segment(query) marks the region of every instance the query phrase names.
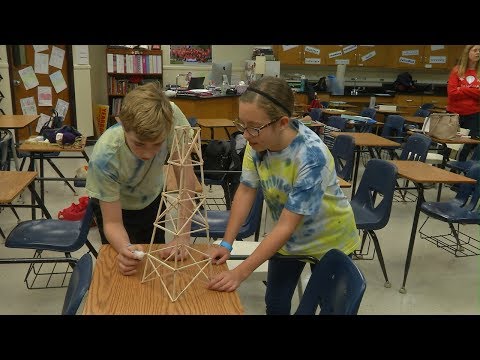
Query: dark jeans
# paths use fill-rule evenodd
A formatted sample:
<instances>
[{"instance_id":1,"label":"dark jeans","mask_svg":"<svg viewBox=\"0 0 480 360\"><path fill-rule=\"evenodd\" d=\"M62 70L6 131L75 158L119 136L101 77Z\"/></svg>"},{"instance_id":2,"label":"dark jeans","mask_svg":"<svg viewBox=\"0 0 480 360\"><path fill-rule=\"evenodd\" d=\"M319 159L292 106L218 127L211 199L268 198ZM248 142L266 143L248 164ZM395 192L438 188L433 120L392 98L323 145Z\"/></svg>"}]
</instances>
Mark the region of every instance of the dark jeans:
<instances>
[{"instance_id":1,"label":"dark jeans","mask_svg":"<svg viewBox=\"0 0 480 360\"><path fill-rule=\"evenodd\" d=\"M273 258L269 260L268 266L267 285L265 298L267 315L290 315L291 307L291 302L293 295L301 274L305 266L306 262L302 261L277 258ZM310 264L312 273L316 264ZM348 256L352 257L352 253Z\"/></svg>"},{"instance_id":2,"label":"dark jeans","mask_svg":"<svg viewBox=\"0 0 480 360\"><path fill-rule=\"evenodd\" d=\"M480 113L474 113L476 114L464 115L460 115L459 118L460 127L470 129L470 135L472 139L478 139L480 136ZM478 144L465 144L462 150L459 155L458 160L461 161L466 161L469 154Z\"/></svg>"},{"instance_id":3,"label":"dark jeans","mask_svg":"<svg viewBox=\"0 0 480 360\"><path fill-rule=\"evenodd\" d=\"M122 217L124 226L128 234L129 238L131 244L146 244L150 243L152 234L154 228L153 224L156 218L160 202L161 195L159 195L153 202L143 209L139 210L128 210L122 209ZM103 220L98 199L92 199L93 206L93 210L100 233L102 244L109 244L104 233ZM154 243L165 244L165 234L164 230L157 228L156 230ZM161 212L163 212L165 208L165 204L163 204Z\"/></svg>"}]
</instances>

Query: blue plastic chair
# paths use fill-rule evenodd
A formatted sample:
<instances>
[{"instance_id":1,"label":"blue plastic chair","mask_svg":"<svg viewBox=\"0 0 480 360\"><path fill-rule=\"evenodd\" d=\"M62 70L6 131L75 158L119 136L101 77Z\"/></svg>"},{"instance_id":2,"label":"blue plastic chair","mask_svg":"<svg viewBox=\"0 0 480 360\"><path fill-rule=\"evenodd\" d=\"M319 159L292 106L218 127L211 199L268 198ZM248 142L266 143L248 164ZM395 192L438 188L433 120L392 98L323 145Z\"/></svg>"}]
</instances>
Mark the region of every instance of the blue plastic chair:
<instances>
[{"instance_id":1,"label":"blue plastic chair","mask_svg":"<svg viewBox=\"0 0 480 360\"><path fill-rule=\"evenodd\" d=\"M320 108L312 108L309 114L312 119L312 120L316 121L320 121L322 116L322 109Z\"/></svg>"},{"instance_id":2,"label":"blue plastic chair","mask_svg":"<svg viewBox=\"0 0 480 360\"><path fill-rule=\"evenodd\" d=\"M45 259L45 262L50 262L48 257L42 258L42 251L48 251L61 252L65 254L65 258L72 258L71 253L78 250L83 246L86 245L91 253L97 258L97 251L87 238L93 218L93 211L92 200L90 200L87 207L86 212L82 220L78 221L72 221L53 219L47 219L29 220L21 222L13 229L7 237L4 245L9 248L27 249L31 249L35 250L33 258L40 262L38 259ZM63 287L68 271L56 272L55 267L49 272L41 272L42 264L39 266L32 262L28 270L24 280L28 289L32 288L38 276L47 276L48 278L45 287ZM51 280L53 275L63 275L63 280L61 286L49 286ZM34 276L33 280L29 284L28 277L33 272Z\"/></svg>"},{"instance_id":3,"label":"blue plastic chair","mask_svg":"<svg viewBox=\"0 0 480 360\"><path fill-rule=\"evenodd\" d=\"M435 107L436 106L432 103L426 103L422 104L420 108L425 110L429 110Z\"/></svg>"},{"instance_id":4,"label":"blue plastic chair","mask_svg":"<svg viewBox=\"0 0 480 360\"><path fill-rule=\"evenodd\" d=\"M236 240L241 240L255 234L255 241L258 241L261 218L262 217L263 203L264 198L262 190L259 188L257 191L255 200L252 208L244 223L241 227L239 232L237 235ZM209 229L209 236L214 239L223 238L227 227L228 220L230 216L230 210L207 210L207 218ZM195 215L191 224L192 237L207 237L206 231L203 230L199 231L194 231L200 229L200 226L196 223L203 223L199 215Z\"/></svg>"},{"instance_id":5,"label":"blue plastic chair","mask_svg":"<svg viewBox=\"0 0 480 360\"><path fill-rule=\"evenodd\" d=\"M474 165L479 163L480 159L480 146L477 145L474 151L470 160L462 161L448 161L445 166L455 171L461 173L467 173L470 169Z\"/></svg>"},{"instance_id":6,"label":"blue plastic chair","mask_svg":"<svg viewBox=\"0 0 480 360\"><path fill-rule=\"evenodd\" d=\"M380 136L396 142L400 144L405 141L405 133L404 128L405 120L402 116L396 115L388 115L385 122ZM381 156L382 154L382 150L387 153L392 160L397 157L395 151L391 148L377 148L376 150L379 158L385 158Z\"/></svg>"},{"instance_id":7,"label":"blue plastic chair","mask_svg":"<svg viewBox=\"0 0 480 360\"><path fill-rule=\"evenodd\" d=\"M397 169L394 164L382 159L371 159L367 164L358 188L351 201L351 205L353 210L357 228L363 232L361 249L354 252L357 257L363 258L363 249L368 235L373 240L374 248L377 253L380 264L385 280L385 287L391 287L387 274L380 246L375 230L383 229L388 223L390 215L394 192L396 184ZM381 201L376 205L376 199L378 193L382 196Z\"/></svg>"},{"instance_id":8,"label":"blue plastic chair","mask_svg":"<svg viewBox=\"0 0 480 360\"><path fill-rule=\"evenodd\" d=\"M469 184L463 183L459 185L459 189L454 199L444 202L422 202L420 211L427 215L428 217L419 229L420 237L429 241L458 257L479 255L478 240L460 231L460 225L480 225L480 212L476 209L480 196L480 164L476 164L470 168L466 175L468 177L477 180L476 184ZM431 235L427 234L423 229L428 220L432 218L447 223L450 230L450 234Z\"/></svg>"},{"instance_id":9,"label":"blue plastic chair","mask_svg":"<svg viewBox=\"0 0 480 360\"><path fill-rule=\"evenodd\" d=\"M294 315L315 315L319 305L320 309L319 315L356 315L363 297L366 287L366 279L360 270L350 257L336 249L331 249L326 253L314 267L314 268L297 309Z\"/></svg>"},{"instance_id":10,"label":"blue plastic chair","mask_svg":"<svg viewBox=\"0 0 480 360\"><path fill-rule=\"evenodd\" d=\"M62 311L62 315L74 315L76 314L81 303L90 286L92 278L93 262L90 254L86 253L78 260L71 275L64 302Z\"/></svg>"},{"instance_id":11,"label":"blue plastic chair","mask_svg":"<svg viewBox=\"0 0 480 360\"><path fill-rule=\"evenodd\" d=\"M352 136L344 135L338 135L335 139L331 152L333 156L335 163L335 169L338 176L343 179L347 181L351 181L354 164L355 141Z\"/></svg>"},{"instance_id":12,"label":"blue plastic chair","mask_svg":"<svg viewBox=\"0 0 480 360\"><path fill-rule=\"evenodd\" d=\"M348 119L344 118L343 118L340 116L329 116L326 122L326 125L329 126L336 128L343 132L344 131L345 131L347 123L348 123Z\"/></svg>"},{"instance_id":13,"label":"blue plastic chair","mask_svg":"<svg viewBox=\"0 0 480 360\"><path fill-rule=\"evenodd\" d=\"M400 156L400 160L410 160L426 162L425 161L432 141L431 138L425 135L416 133L408 137L408 138L403 148Z\"/></svg>"},{"instance_id":14,"label":"blue plastic chair","mask_svg":"<svg viewBox=\"0 0 480 360\"><path fill-rule=\"evenodd\" d=\"M428 117L430 115L430 111L427 109L419 108L413 115L413 116L424 117Z\"/></svg>"}]
</instances>

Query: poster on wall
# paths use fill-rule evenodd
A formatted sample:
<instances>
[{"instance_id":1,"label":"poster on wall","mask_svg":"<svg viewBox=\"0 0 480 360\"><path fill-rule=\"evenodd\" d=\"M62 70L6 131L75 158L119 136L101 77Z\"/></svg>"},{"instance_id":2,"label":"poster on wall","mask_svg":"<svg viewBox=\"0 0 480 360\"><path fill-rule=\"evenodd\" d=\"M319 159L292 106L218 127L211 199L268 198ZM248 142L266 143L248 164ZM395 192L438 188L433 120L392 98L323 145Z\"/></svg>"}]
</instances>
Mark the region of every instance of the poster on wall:
<instances>
[{"instance_id":1,"label":"poster on wall","mask_svg":"<svg viewBox=\"0 0 480 360\"><path fill-rule=\"evenodd\" d=\"M212 64L212 45L170 45L170 64Z\"/></svg>"}]
</instances>

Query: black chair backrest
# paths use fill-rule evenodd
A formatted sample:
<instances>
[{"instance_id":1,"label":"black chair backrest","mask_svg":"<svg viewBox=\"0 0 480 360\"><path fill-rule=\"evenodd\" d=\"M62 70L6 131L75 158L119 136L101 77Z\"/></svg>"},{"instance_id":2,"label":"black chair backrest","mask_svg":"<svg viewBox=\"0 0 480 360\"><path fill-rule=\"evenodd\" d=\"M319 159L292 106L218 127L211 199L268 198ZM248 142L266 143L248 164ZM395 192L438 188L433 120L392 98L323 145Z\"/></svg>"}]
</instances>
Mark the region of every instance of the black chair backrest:
<instances>
[{"instance_id":1,"label":"black chair backrest","mask_svg":"<svg viewBox=\"0 0 480 360\"><path fill-rule=\"evenodd\" d=\"M345 130L348 119L344 118L343 118L340 116L329 116L327 120L326 125L340 129L340 131L344 131Z\"/></svg>"},{"instance_id":2,"label":"black chair backrest","mask_svg":"<svg viewBox=\"0 0 480 360\"><path fill-rule=\"evenodd\" d=\"M79 248L85 244L87 240L88 232L89 234L91 224L93 220L93 206L92 199L89 199L89 200L85 214L81 221L80 228L80 232L77 241Z\"/></svg>"},{"instance_id":3,"label":"black chair backrest","mask_svg":"<svg viewBox=\"0 0 480 360\"><path fill-rule=\"evenodd\" d=\"M382 131L381 136L389 138L396 137L396 138L405 136L404 135L404 128L405 120L402 116L398 115L388 115L384 124Z\"/></svg>"},{"instance_id":4,"label":"black chair backrest","mask_svg":"<svg viewBox=\"0 0 480 360\"><path fill-rule=\"evenodd\" d=\"M380 229L386 226L389 220L396 183L397 169L394 164L382 159L370 159L367 163L358 188L350 202L357 203L366 210L375 214L376 222L375 226L370 228L373 230ZM377 194L381 194L383 199L376 205L376 198Z\"/></svg>"},{"instance_id":5,"label":"black chair backrest","mask_svg":"<svg viewBox=\"0 0 480 360\"><path fill-rule=\"evenodd\" d=\"M331 152L334 158L335 164L335 169L338 176L343 179L347 181L351 181L354 164L354 159L355 141L352 136L344 135L338 135L335 139Z\"/></svg>"},{"instance_id":6,"label":"black chair backrest","mask_svg":"<svg viewBox=\"0 0 480 360\"><path fill-rule=\"evenodd\" d=\"M424 117L428 117L430 115L430 111L428 109L424 109L420 108L412 115L415 116Z\"/></svg>"},{"instance_id":7,"label":"black chair backrest","mask_svg":"<svg viewBox=\"0 0 480 360\"><path fill-rule=\"evenodd\" d=\"M366 279L360 270L350 257L336 249L331 249L325 254L315 266L299 305L294 315L314 315L319 305L321 315L356 315L363 297L366 287Z\"/></svg>"},{"instance_id":8,"label":"black chair backrest","mask_svg":"<svg viewBox=\"0 0 480 360\"><path fill-rule=\"evenodd\" d=\"M368 117L374 120L375 120L376 112L377 111L373 108L363 108L360 114L360 116Z\"/></svg>"},{"instance_id":9,"label":"black chair backrest","mask_svg":"<svg viewBox=\"0 0 480 360\"><path fill-rule=\"evenodd\" d=\"M421 105L421 109L429 110L435 107L436 106L432 103L425 103Z\"/></svg>"},{"instance_id":10,"label":"black chair backrest","mask_svg":"<svg viewBox=\"0 0 480 360\"><path fill-rule=\"evenodd\" d=\"M93 262L90 253L86 253L77 262L71 276L65 297L62 311L62 315L75 315L84 297L90 286L92 276Z\"/></svg>"},{"instance_id":11,"label":"black chair backrest","mask_svg":"<svg viewBox=\"0 0 480 360\"><path fill-rule=\"evenodd\" d=\"M422 134L414 134L409 136L400 156L400 160L409 160L420 161L425 162L427 154L429 150L432 141L430 137Z\"/></svg>"},{"instance_id":12,"label":"black chair backrest","mask_svg":"<svg viewBox=\"0 0 480 360\"><path fill-rule=\"evenodd\" d=\"M309 114L312 119L312 120L316 121L320 121L322 113L322 109L320 108L312 108Z\"/></svg>"}]
</instances>

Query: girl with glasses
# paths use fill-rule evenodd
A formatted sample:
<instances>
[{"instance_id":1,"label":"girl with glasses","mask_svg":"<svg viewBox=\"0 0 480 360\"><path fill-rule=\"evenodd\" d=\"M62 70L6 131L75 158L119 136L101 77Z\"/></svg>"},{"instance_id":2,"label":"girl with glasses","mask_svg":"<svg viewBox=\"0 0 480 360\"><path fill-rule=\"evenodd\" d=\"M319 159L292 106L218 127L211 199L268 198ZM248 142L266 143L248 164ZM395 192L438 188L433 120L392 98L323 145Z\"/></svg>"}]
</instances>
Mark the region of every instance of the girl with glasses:
<instances>
[{"instance_id":1,"label":"girl with glasses","mask_svg":"<svg viewBox=\"0 0 480 360\"><path fill-rule=\"evenodd\" d=\"M248 142L244 156L241 183L236 191L225 236L219 247L213 248L210 255L215 263L220 264L228 260L236 236L253 205L257 189L262 190L275 225L253 253L235 269L223 272L212 278L209 284L210 289L221 291L234 291L262 263L269 260L266 296L266 314L290 314L292 296L305 264L301 261L285 261L270 258L277 253L285 255L310 255L320 259L329 249L336 248L350 255L360 244L352 209L337 180L333 158L327 147L315 133L296 119L291 119L294 103L294 94L284 79L270 77L264 77L249 86L239 99L239 119L235 122L238 129L244 132L244 137Z\"/></svg>"}]
</instances>

